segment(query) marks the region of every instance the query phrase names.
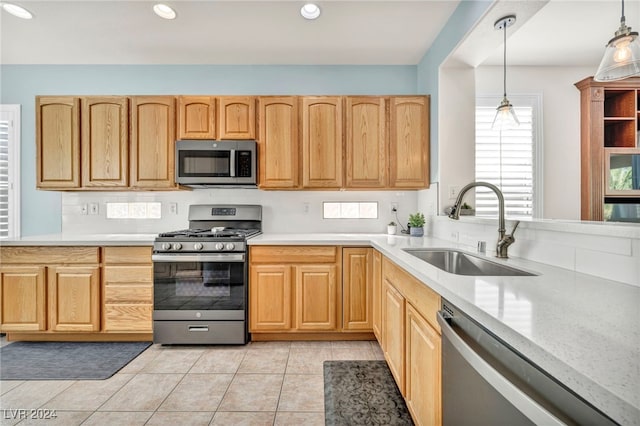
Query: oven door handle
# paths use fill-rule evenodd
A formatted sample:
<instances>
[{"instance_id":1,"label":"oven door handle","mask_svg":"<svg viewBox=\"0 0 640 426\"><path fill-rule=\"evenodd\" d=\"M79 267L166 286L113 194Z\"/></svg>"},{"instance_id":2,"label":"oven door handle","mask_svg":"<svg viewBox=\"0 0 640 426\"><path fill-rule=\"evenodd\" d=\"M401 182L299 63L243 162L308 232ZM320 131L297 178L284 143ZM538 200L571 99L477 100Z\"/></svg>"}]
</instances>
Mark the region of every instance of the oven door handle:
<instances>
[{"instance_id":1,"label":"oven door handle","mask_svg":"<svg viewBox=\"0 0 640 426\"><path fill-rule=\"evenodd\" d=\"M155 262L215 262L219 263L226 262L245 262L245 253L239 253L235 254L227 253L222 253L218 254L214 253L212 254L197 254L193 255L173 254L156 254L152 255L152 261Z\"/></svg>"}]
</instances>

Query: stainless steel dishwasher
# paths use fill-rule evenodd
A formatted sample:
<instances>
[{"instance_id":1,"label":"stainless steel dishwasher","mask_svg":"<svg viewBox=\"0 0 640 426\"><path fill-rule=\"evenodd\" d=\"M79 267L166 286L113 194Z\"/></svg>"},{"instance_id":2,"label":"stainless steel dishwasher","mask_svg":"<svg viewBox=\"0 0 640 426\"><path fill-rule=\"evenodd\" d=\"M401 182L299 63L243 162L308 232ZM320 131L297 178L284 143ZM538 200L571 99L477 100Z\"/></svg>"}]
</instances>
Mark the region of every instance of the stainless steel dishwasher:
<instances>
[{"instance_id":1,"label":"stainless steel dishwasher","mask_svg":"<svg viewBox=\"0 0 640 426\"><path fill-rule=\"evenodd\" d=\"M487 425L506 425L510 426L525 425L613 425L617 424L556 380L449 302L442 299L442 309L438 314L438 321L442 330L442 394L443 426Z\"/></svg>"}]
</instances>

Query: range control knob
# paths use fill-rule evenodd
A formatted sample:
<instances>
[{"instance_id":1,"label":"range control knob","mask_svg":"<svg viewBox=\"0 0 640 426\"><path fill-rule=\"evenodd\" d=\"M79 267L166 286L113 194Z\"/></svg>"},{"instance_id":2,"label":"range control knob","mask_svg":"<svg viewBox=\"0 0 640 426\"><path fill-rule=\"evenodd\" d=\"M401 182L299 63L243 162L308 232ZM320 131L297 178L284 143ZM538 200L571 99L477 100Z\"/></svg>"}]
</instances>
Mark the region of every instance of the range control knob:
<instances>
[{"instance_id":1,"label":"range control knob","mask_svg":"<svg viewBox=\"0 0 640 426\"><path fill-rule=\"evenodd\" d=\"M216 243L215 245L215 249L219 251L223 250L224 248L224 244L222 243Z\"/></svg>"},{"instance_id":2,"label":"range control knob","mask_svg":"<svg viewBox=\"0 0 640 426\"><path fill-rule=\"evenodd\" d=\"M182 248L182 244L180 243L174 243L173 245L173 249L176 250L180 250Z\"/></svg>"},{"instance_id":3,"label":"range control knob","mask_svg":"<svg viewBox=\"0 0 640 426\"><path fill-rule=\"evenodd\" d=\"M225 245L225 249L228 251L230 251L234 250L235 246L235 244L230 242Z\"/></svg>"},{"instance_id":4,"label":"range control knob","mask_svg":"<svg viewBox=\"0 0 640 426\"><path fill-rule=\"evenodd\" d=\"M201 243L195 243L194 245L194 249L197 250L202 250L203 248L203 244Z\"/></svg>"},{"instance_id":5,"label":"range control knob","mask_svg":"<svg viewBox=\"0 0 640 426\"><path fill-rule=\"evenodd\" d=\"M161 245L161 249L164 250L169 250L171 248L171 244L169 243L162 243Z\"/></svg>"}]
</instances>

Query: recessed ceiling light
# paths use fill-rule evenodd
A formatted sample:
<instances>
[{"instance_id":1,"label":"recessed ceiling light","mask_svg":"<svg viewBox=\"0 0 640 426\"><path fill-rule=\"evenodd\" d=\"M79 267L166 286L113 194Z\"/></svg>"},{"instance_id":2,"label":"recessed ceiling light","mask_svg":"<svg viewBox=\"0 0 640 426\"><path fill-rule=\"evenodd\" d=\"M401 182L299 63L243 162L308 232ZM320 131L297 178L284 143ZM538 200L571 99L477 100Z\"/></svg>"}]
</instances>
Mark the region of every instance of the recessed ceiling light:
<instances>
[{"instance_id":1,"label":"recessed ceiling light","mask_svg":"<svg viewBox=\"0 0 640 426\"><path fill-rule=\"evenodd\" d=\"M32 19L33 15L27 10L17 5L9 3L2 3L2 8L10 14L22 19Z\"/></svg>"},{"instance_id":2,"label":"recessed ceiling light","mask_svg":"<svg viewBox=\"0 0 640 426\"><path fill-rule=\"evenodd\" d=\"M177 18L176 17L176 12L169 6L165 4L155 4L153 7L153 11L160 17L164 19L169 19L169 20Z\"/></svg>"},{"instance_id":3,"label":"recessed ceiling light","mask_svg":"<svg viewBox=\"0 0 640 426\"><path fill-rule=\"evenodd\" d=\"M317 5L312 3L307 3L309 4L306 4L302 7L300 12L302 16L306 19L311 20L317 19L320 15L320 9Z\"/></svg>"}]
</instances>

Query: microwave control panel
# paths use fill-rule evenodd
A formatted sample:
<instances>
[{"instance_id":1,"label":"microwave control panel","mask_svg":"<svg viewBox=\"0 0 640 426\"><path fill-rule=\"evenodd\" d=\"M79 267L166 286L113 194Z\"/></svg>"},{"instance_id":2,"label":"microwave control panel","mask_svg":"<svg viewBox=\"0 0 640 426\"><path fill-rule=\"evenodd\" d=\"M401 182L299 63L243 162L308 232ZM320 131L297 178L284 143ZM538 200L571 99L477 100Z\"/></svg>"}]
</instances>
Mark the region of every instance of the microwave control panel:
<instances>
[{"instance_id":1,"label":"microwave control panel","mask_svg":"<svg viewBox=\"0 0 640 426\"><path fill-rule=\"evenodd\" d=\"M236 172L236 177L251 177L251 169L252 155L251 151L237 151Z\"/></svg>"}]
</instances>

